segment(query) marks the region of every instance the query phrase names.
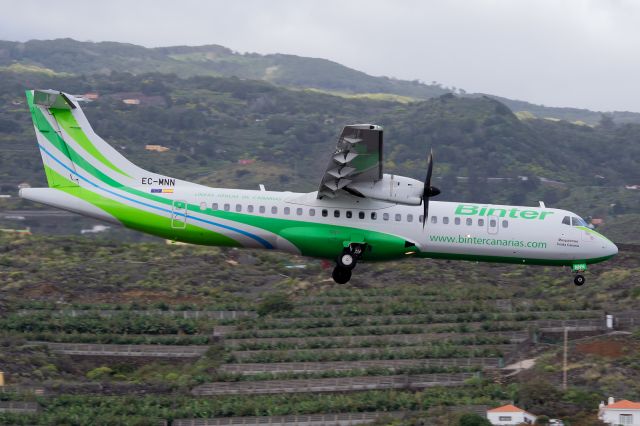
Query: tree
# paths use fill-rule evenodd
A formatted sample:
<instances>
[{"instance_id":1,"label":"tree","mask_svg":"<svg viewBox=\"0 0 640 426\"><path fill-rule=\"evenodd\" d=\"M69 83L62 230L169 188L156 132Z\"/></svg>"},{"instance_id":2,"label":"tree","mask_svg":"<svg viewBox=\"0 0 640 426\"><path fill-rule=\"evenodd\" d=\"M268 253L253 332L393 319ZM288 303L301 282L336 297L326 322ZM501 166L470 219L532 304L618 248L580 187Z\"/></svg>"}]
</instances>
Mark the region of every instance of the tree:
<instances>
[{"instance_id":1,"label":"tree","mask_svg":"<svg viewBox=\"0 0 640 426\"><path fill-rule=\"evenodd\" d=\"M609 130L615 128L615 123L611 115L607 114L601 114L601 117L599 123L599 127Z\"/></svg>"},{"instance_id":2,"label":"tree","mask_svg":"<svg viewBox=\"0 0 640 426\"><path fill-rule=\"evenodd\" d=\"M477 414L473 413L466 413L461 416L459 422L459 426L492 426L488 419Z\"/></svg>"}]
</instances>

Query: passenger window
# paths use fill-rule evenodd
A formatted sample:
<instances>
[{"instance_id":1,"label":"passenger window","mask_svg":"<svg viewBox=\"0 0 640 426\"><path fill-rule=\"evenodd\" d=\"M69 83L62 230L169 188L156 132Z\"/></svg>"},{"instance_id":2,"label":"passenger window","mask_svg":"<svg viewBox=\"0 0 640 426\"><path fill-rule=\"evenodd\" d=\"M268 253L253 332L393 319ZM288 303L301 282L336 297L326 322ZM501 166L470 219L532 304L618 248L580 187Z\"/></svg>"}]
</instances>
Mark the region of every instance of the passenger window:
<instances>
[{"instance_id":1,"label":"passenger window","mask_svg":"<svg viewBox=\"0 0 640 426\"><path fill-rule=\"evenodd\" d=\"M272 214L276 214L278 213L278 209L277 206L272 206L271 208L271 212Z\"/></svg>"},{"instance_id":2,"label":"passenger window","mask_svg":"<svg viewBox=\"0 0 640 426\"><path fill-rule=\"evenodd\" d=\"M346 217L348 218L352 218L352 211L346 211Z\"/></svg>"},{"instance_id":3,"label":"passenger window","mask_svg":"<svg viewBox=\"0 0 640 426\"><path fill-rule=\"evenodd\" d=\"M224 209L225 211L229 211L230 209L230 204L226 204L228 203L224 204Z\"/></svg>"},{"instance_id":4,"label":"passenger window","mask_svg":"<svg viewBox=\"0 0 640 426\"><path fill-rule=\"evenodd\" d=\"M238 204L236 204L235 209L236 212L241 212L242 210L242 205Z\"/></svg>"},{"instance_id":5,"label":"passenger window","mask_svg":"<svg viewBox=\"0 0 640 426\"><path fill-rule=\"evenodd\" d=\"M377 213L375 212L371 212L371 216L370 214L371 220L376 220L377 218Z\"/></svg>"},{"instance_id":6,"label":"passenger window","mask_svg":"<svg viewBox=\"0 0 640 426\"><path fill-rule=\"evenodd\" d=\"M454 218L455 225L460 225L461 223L461 219L459 217L455 217L455 220Z\"/></svg>"},{"instance_id":7,"label":"passenger window","mask_svg":"<svg viewBox=\"0 0 640 426\"><path fill-rule=\"evenodd\" d=\"M259 209L259 213L263 214L267 211L266 210L265 206L260 206Z\"/></svg>"},{"instance_id":8,"label":"passenger window","mask_svg":"<svg viewBox=\"0 0 640 426\"><path fill-rule=\"evenodd\" d=\"M322 211L322 215L323 217L327 217L328 215L328 210L324 209Z\"/></svg>"},{"instance_id":9,"label":"passenger window","mask_svg":"<svg viewBox=\"0 0 640 426\"><path fill-rule=\"evenodd\" d=\"M437 222L437 218L436 216L432 216L431 218L431 222L432 224L436 224Z\"/></svg>"},{"instance_id":10,"label":"passenger window","mask_svg":"<svg viewBox=\"0 0 640 426\"><path fill-rule=\"evenodd\" d=\"M212 209L214 210L218 210L219 206L218 207L218 203L212 203Z\"/></svg>"},{"instance_id":11,"label":"passenger window","mask_svg":"<svg viewBox=\"0 0 640 426\"><path fill-rule=\"evenodd\" d=\"M389 214L387 213L383 213L383 219L384 221L388 221L389 219Z\"/></svg>"},{"instance_id":12,"label":"passenger window","mask_svg":"<svg viewBox=\"0 0 640 426\"><path fill-rule=\"evenodd\" d=\"M504 228L508 228L508 222L507 220L503 220L502 223L502 227Z\"/></svg>"},{"instance_id":13,"label":"passenger window","mask_svg":"<svg viewBox=\"0 0 640 426\"><path fill-rule=\"evenodd\" d=\"M407 222L412 222L413 220L413 216L412 214L408 214L407 217Z\"/></svg>"},{"instance_id":14,"label":"passenger window","mask_svg":"<svg viewBox=\"0 0 640 426\"><path fill-rule=\"evenodd\" d=\"M489 226L493 228L495 228L497 225L497 223L495 219L491 219L489 223Z\"/></svg>"},{"instance_id":15,"label":"passenger window","mask_svg":"<svg viewBox=\"0 0 640 426\"><path fill-rule=\"evenodd\" d=\"M201 202L200 205L200 210L206 210L207 207L206 202Z\"/></svg>"},{"instance_id":16,"label":"passenger window","mask_svg":"<svg viewBox=\"0 0 640 426\"><path fill-rule=\"evenodd\" d=\"M443 217L443 221L442 219L443 224L447 225L448 223L449 225L449 218L447 217Z\"/></svg>"},{"instance_id":17,"label":"passenger window","mask_svg":"<svg viewBox=\"0 0 640 426\"><path fill-rule=\"evenodd\" d=\"M296 210L296 214L299 216L301 216L303 213L303 209L301 208L297 208Z\"/></svg>"},{"instance_id":18,"label":"passenger window","mask_svg":"<svg viewBox=\"0 0 640 426\"><path fill-rule=\"evenodd\" d=\"M309 216L315 216L315 209L311 208L313 209L309 209Z\"/></svg>"},{"instance_id":19,"label":"passenger window","mask_svg":"<svg viewBox=\"0 0 640 426\"><path fill-rule=\"evenodd\" d=\"M250 213L252 213L254 210L254 206L252 205L248 205L247 207L247 211Z\"/></svg>"},{"instance_id":20,"label":"passenger window","mask_svg":"<svg viewBox=\"0 0 640 426\"><path fill-rule=\"evenodd\" d=\"M397 222L401 221L401 214L395 214L395 221L399 221Z\"/></svg>"},{"instance_id":21,"label":"passenger window","mask_svg":"<svg viewBox=\"0 0 640 426\"><path fill-rule=\"evenodd\" d=\"M334 216L335 218L339 218L340 216L340 211L338 210L334 210Z\"/></svg>"},{"instance_id":22,"label":"passenger window","mask_svg":"<svg viewBox=\"0 0 640 426\"><path fill-rule=\"evenodd\" d=\"M484 219L478 219L478 226L484 226Z\"/></svg>"},{"instance_id":23,"label":"passenger window","mask_svg":"<svg viewBox=\"0 0 640 426\"><path fill-rule=\"evenodd\" d=\"M284 214L287 215L291 214L290 213L290 208L288 207L286 207L282 210L284 210Z\"/></svg>"},{"instance_id":24,"label":"passenger window","mask_svg":"<svg viewBox=\"0 0 640 426\"><path fill-rule=\"evenodd\" d=\"M358 215L359 219L365 219L365 212L361 211L360 211Z\"/></svg>"},{"instance_id":25,"label":"passenger window","mask_svg":"<svg viewBox=\"0 0 640 426\"><path fill-rule=\"evenodd\" d=\"M472 220L471 218L467 218L466 220L466 224L467 226L471 226L472 224Z\"/></svg>"},{"instance_id":26,"label":"passenger window","mask_svg":"<svg viewBox=\"0 0 640 426\"><path fill-rule=\"evenodd\" d=\"M562 221L563 224L567 225L571 225L570 217L569 216L565 216Z\"/></svg>"}]
</instances>

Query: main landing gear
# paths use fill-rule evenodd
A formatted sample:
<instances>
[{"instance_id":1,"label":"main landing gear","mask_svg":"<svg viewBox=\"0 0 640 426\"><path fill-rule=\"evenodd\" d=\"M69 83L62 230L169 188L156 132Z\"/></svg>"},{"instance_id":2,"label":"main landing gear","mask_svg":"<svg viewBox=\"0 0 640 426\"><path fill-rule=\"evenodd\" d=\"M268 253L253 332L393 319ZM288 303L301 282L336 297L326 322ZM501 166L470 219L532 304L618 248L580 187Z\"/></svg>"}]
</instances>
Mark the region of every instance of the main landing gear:
<instances>
[{"instance_id":1,"label":"main landing gear","mask_svg":"<svg viewBox=\"0 0 640 426\"><path fill-rule=\"evenodd\" d=\"M336 261L336 265L331 276L337 284L346 284L350 279L352 274L352 270L356 265L364 250L364 245L360 244L351 244L345 248Z\"/></svg>"},{"instance_id":2,"label":"main landing gear","mask_svg":"<svg viewBox=\"0 0 640 426\"><path fill-rule=\"evenodd\" d=\"M577 274L574 278L574 284L577 286L582 286L586 281L586 280L584 276L580 274Z\"/></svg>"}]
</instances>

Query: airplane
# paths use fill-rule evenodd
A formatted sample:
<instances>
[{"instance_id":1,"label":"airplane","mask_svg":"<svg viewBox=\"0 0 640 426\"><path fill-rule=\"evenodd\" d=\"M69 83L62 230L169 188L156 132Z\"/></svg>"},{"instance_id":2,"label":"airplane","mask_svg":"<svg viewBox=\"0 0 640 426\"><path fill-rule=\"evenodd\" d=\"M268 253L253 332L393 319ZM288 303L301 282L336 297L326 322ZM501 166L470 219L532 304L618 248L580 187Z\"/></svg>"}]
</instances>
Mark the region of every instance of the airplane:
<instances>
[{"instance_id":1,"label":"airplane","mask_svg":"<svg viewBox=\"0 0 640 426\"><path fill-rule=\"evenodd\" d=\"M49 188L22 188L19 197L171 240L193 244L278 250L294 254L336 261L331 278L341 285L350 280L353 270L359 262L389 261L414 257L537 265L570 266L575 275L574 284L584 285L587 265L611 259L618 251L615 244L589 227L576 213L547 207L542 203L537 207L429 201L441 191L432 185L433 153L429 154L425 181L383 173L383 128L374 124L348 125L344 127L316 191L308 193L268 191L261 184L259 191L208 187L145 170L130 162L94 132L80 106L81 98L55 90L28 90L26 95Z\"/></svg>"}]
</instances>

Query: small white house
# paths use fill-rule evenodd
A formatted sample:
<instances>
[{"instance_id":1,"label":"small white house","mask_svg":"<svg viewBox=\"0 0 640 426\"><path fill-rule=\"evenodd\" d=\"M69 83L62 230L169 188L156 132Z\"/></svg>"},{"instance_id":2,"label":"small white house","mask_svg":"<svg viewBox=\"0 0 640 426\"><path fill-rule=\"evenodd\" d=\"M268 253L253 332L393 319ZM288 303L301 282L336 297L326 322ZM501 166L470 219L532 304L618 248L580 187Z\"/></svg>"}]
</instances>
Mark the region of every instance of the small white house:
<instances>
[{"instance_id":1,"label":"small white house","mask_svg":"<svg viewBox=\"0 0 640 426\"><path fill-rule=\"evenodd\" d=\"M615 402L614 398L610 397L608 400L608 404L601 402L599 407L598 418L609 425L616 426L620 425L629 426L640 426L640 403L626 400Z\"/></svg>"},{"instance_id":2,"label":"small white house","mask_svg":"<svg viewBox=\"0 0 640 426\"><path fill-rule=\"evenodd\" d=\"M493 425L505 426L512 425L519 425L523 423L534 424L537 418L536 416L521 409L513 405L510 404L499 407L493 409L487 410L487 418L491 423Z\"/></svg>"}]
</instances>

